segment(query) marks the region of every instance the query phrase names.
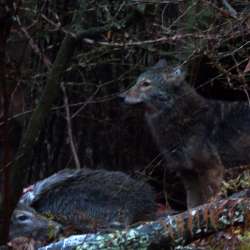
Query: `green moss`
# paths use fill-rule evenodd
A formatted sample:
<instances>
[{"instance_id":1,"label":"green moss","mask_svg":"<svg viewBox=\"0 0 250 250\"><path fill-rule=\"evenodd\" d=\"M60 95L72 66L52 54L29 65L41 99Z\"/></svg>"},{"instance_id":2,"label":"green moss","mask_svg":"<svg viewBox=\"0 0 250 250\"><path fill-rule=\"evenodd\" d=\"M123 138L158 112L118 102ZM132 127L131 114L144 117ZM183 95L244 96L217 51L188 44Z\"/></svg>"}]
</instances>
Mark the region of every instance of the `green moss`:
<instances>
[{"instance_id":1,"label":"green moss","mask_svg":"<svg viewBox=\"0 0 250 250\"><path fill-rule=\"evenodd\" d=\"M246 189L250 187L250 171L248 170L246 170L239 174L236 178L226 181L225 180L222 184L222 188L221 190L224 196L226 196L226 197L232 194L233 193L238 192L241 190Z\"/></svg>"},{"instance_id":2,"label":"green moss","mask_svg":"<svg viewBox=\"0 0 250 250\"><path fill-rule=\"evenodd\" d=\"M250 248L250 231L246 231L242 236L239 236L240 242L239 247L236 249L241 250L249 250Z\"/></svg>"}]
</instances>

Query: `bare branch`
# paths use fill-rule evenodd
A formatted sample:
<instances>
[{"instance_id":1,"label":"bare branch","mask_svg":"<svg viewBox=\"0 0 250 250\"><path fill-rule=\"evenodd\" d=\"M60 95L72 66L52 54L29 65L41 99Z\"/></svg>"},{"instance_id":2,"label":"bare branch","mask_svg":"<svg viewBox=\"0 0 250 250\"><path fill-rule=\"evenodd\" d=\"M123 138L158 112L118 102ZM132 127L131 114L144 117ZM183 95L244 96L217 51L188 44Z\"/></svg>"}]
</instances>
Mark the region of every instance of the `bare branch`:
<instances>
[{"instance_id":1,"label":"bare branch","mask_svg":"<svg viewBox=\"0 0 250 250\"><path fill-rule=\"evenodd\" d=\"M73 156L74 161L77 169L80 169L80 164L79 157L78 157L76 148L74 142L73 134L72 132L71 119L69 107L69 104L67 95L65 87L63 81L61 84L61 88L63 92L64 96L64 103L66 115L67 127L69 140L70 146Z\"/></svg>"}]
</instances>

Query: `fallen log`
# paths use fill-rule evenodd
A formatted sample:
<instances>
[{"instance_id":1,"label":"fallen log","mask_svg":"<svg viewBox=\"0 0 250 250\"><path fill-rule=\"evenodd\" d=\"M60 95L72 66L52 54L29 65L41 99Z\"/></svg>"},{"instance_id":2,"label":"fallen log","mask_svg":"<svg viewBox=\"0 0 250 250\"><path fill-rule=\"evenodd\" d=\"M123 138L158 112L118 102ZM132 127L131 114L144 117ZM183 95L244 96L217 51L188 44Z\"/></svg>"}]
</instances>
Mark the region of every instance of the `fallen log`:
<instances>
[{"instance_id":1,"label":"fallen log","mask_svg":"<svg viewBox=\"0 0 250 250\"><path fill-rule=\"evenodd\" d=\"M173 216L166 216L154 221L141 224L122 231L115 231L111 233L103 233L79 235L75 235L65 239L40 248L38 250L68 250L75 249L80 250L103 249L115 250L130 249L146 250L147 249L156 249L162 247L165 249L171 249L174 247L182 245L183 246L198 238L206 236L211 233L219 231L236 224L248 224L250 212L250 198L230 198L206 204Z\"/></svg>"}]
</instances>

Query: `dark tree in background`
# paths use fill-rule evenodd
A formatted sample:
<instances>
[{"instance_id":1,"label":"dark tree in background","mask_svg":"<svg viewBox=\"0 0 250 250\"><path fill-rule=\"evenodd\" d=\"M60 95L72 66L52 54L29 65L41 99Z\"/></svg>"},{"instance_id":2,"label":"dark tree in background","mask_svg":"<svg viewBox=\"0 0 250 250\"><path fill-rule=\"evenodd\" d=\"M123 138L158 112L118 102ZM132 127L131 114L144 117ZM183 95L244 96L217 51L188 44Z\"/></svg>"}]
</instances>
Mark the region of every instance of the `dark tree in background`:
<instances>
[{"instance_id":1,"label":"dark tree in background","mask_svg":"<svg viewBox=\"0 0 250 250\"><path fill-rule=\"evenodd\" d=\"M250 7L248 1L210 1L206 0L172 1L109 1L105 0L81 1L41 1L20 1L0 1L0 18L1 22L0 35L0 76L1 82L0 133L1 137L0 154L1 159L0 180L1 187L0 202L0 211L5 211L5 216L1 216L0 226L8 223L7 218L14 207L22 187L66 167L76 168L83 167L121 170L147 178L159 189L166 188L164 176L168 181L168 195L171 201L172 192L177 192L172 177L164 172L162 158L156 147L144 122L141 107L131 109L120 102L119 94L128 88L141 70L153 64L160 58L165 58L172 64L186 64L189 82L196 87L200 93L209 98L232 100L248 100L250 62L249 58L250 52ZM8 227L0 228L1 237L4 229L7 233Z\"/></svg>"}]
</instances>

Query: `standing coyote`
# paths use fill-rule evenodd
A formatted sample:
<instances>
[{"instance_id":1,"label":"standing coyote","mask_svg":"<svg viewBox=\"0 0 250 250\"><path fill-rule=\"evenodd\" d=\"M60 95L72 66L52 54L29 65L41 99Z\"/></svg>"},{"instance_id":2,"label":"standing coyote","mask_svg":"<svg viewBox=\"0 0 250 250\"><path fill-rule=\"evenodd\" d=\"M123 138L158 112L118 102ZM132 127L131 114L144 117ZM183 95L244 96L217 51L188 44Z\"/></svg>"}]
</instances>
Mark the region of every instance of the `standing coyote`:
<instances>
[{"instance_id":1,"label":"standing coyote","mask_svg":"<svg viewBox=\"0 0 250 250\"><path fill-rule=\"evenodd\" d=\"M160 60L157 64L141 74L138 78L136 84L129 89L123 96L125 102L129 104L134 104L143 103L145 107L145 117L152 133L158 144L161 151L165 155L167 169L174 171L180 175L186 191L187 197L187 206L190 208L206 202L218 192L223 178L224 167L227 167L250 163L250 108L247 103L239 102L224 102L207 100L198 94L185 80L185 73L181 67L174 68L168 66L165 60Z\"/></svg>"}]
</instances>

